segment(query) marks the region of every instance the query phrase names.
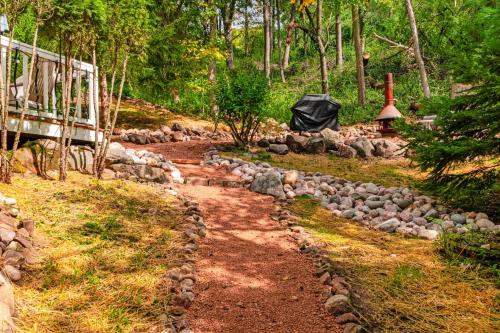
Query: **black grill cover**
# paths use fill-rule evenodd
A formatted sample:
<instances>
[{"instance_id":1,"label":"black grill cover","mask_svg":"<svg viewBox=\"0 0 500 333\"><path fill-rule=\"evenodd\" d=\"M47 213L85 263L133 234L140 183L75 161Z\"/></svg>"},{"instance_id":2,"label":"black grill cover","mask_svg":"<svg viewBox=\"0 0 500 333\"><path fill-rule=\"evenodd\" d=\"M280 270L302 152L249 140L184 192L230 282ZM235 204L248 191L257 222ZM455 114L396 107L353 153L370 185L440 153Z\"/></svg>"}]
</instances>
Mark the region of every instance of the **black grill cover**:
<instances>
[{"instance_id":1,"label":"black grill cover","mask_svg":"<svg viewBox=\"0 0 500 333\"><path fill-rule=\"evenodd\" d=\"M320 131L326 128L339 131L338 116L338 112L342 105L332 100L328 95L320 95L304 95L292 108L293 115L290 124L291 130L298 131L311 132Z\"/></svg>"}]
</instances>

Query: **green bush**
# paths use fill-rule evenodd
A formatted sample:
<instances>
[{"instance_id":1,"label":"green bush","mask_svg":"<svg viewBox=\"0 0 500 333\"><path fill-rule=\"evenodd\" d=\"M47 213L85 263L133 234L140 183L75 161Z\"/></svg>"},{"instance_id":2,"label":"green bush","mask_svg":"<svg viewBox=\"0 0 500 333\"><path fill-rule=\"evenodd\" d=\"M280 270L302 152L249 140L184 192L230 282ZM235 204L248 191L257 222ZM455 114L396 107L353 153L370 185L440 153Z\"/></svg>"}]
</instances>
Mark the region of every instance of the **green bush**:
<instances>
[{"instance_id":1,"label":"green bush","mask_svg":"<svg viewBox=\"0 0 500 333\"><path fill-rule=\"evenodd\" d=\"M267 80L261 73L254 71L244 71L231 73L220 77L218 81L216 94L219 111L218 117L230 127L232 135L236 143L241 146L245 146L252 141L255 133L258 128L263 117L263 109L269 94L269 86Z\"/></svg>"}]
</instances>

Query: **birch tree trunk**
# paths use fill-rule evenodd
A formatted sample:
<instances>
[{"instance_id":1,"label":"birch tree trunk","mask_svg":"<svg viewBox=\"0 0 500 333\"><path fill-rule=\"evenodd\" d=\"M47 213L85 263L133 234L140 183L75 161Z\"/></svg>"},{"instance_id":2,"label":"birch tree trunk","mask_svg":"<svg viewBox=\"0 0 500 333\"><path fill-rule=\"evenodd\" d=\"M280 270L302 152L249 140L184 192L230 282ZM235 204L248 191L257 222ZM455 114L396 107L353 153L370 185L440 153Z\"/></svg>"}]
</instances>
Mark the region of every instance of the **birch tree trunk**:
<instances>
[{"instance_id":1,"label":"birch tree trunk","mask_svg":"<svg viewBox=\"0 0 500 333\"><path fill-rule=\"evenodd\" d=\"M420 76L423 93L426 98L431 98L431 94L424 62L420 49L418 33L416 21L414 14L413 6L411 0L406 0L406 6L407 12L409 19L412 32L414 52L417 65L419 69Z\"/></svg>"},{"instance_id":2,"label":"birch tree trunk","mask_svg":"<svg viewBox=\"0 0 500 333\"><path fill-rule=\"evenodd\" d=\"M320 68L322 84L322 94L329 94L328 71L327 65L326 52L322 36L323 32L322 24L323 12L323 0L317 0L316 26L316 37L318 46L318 50L320 58Z\"/></svg>"},{"instance_id":3,"label":"birch tree trunk","mask_svg":"<svg viewBox=\"0 0 500 333\"><path fill-rule=\"evenodd\" d=\"M210 31L209 34L209 43L211 47L215 47L217 32L217 16L214 12L209 19L209 27ZM208 80L211 87L213 88L215 84L216 78L216 63L215 59L211 59L208 66ZM217 106L214 93L211 88L210 95L210 108L211 112L210 116L214 119L217 119ZM213 9L215 12L215 8L213 0L207 0L207 4L209 9Z\"/></svg>"},{"instance_id":4,"label":"birch tree trunk","mask_svg":"<svg viewBox=\"0 0 500 333\"><path fill-rule=\"evenodd\" d=\"M336 65L339 71L343 71L343 47L342 32L342 28L341 19L340 15L337 15L335 24L336 30Z\"/></svg>"},{"instance_id":5,"label":"birch tree trunk","mask_svg":"<svg viewBox=\"0 0 500 333\"><path fill-rule=\"evenodd\" d=\"M285 82L284 68L283 65L282 55L281 51L282 51L281 20L281 6L280 1L282 0L276 0L277 26L277 32L278 52L278 58L280 70L280 74L282 82Z\"/></svg>"},{"instance_id":6,"label":"birch tree trunk","mask_svg":"<svg viewBox=\"0 0 500 333\"><path fill-rule=\"evenodd\" d=\"M357 6L353 5L352 8L352 21L353 41L355 49L356 59L357 84L358 86L358 104L362 107L364 107L366 103L366 92L364 71L363 60L363 56L362 43L360 34L360 30L359 11Z\"/></svg>"},{"instance_id":7,"label":"birch tree trunk","mask_svg":"<svg viewBox=\"0 0 500 333\"><path fill-rule=\"evenodd\" d=\"M285 70L288 68L289 64L289 59L291 46L292 38L292 33L294 29L295 25L295 19L296 3L294 2L291 7L290 14L290 19L286 29L286 37L284 53L283 60L283 69Z\"/></svg>"},{"instance_id":8,"label":"birch tree trunk","mask_svg":"<svg viewBox=\"0 0 500 333\"><path fill-rule=\"evenodd\" d=\"M271 78L271 70L270 66L271 58L271 36L270 32L271 28L270 23L270 0L263 0L263 16L264 38L264 68L265 76L269 82Z\"/></svg>"}]
</instances>

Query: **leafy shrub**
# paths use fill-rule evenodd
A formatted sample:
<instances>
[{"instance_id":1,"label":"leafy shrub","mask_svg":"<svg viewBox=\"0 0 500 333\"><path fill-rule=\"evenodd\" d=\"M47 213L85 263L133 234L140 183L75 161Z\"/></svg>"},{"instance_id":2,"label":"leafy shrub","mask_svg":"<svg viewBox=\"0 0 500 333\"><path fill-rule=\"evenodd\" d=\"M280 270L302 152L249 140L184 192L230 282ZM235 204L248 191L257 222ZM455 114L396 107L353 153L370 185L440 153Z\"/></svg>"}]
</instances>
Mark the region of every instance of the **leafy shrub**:
<instances>
[{"instance_id":1,"label":"leafy shrub","mask_svg":"<svg viewBox=\"0 0 500 333\"><path fill-rule=\"evenodd\" d=\"M253 140L254 135L260 124L263 118L263 108L269 94L269 88L267 80L261 73L252 71L237 72L231 73L224 76L220 77L217 86L217 102L219 109L219 118L223 121L230 127L232 135L236 143L241 146L245 146Z\"/></svg>"}]
</instances>

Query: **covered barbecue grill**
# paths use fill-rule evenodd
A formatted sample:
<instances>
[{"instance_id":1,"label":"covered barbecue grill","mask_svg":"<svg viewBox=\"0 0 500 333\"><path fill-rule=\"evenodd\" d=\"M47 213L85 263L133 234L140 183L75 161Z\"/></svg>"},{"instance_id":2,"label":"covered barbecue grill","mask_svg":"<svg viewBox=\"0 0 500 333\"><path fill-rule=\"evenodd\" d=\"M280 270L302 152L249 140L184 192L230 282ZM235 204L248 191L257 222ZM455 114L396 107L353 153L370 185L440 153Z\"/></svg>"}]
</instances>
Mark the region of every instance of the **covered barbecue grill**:
<instances>
[{"instance_id":1,"label":"covered barbecue grill","mask_svg":"<svg viewBox=\"0 0 500 333\"><path fill-rule=\"evenodd\" d=\"M317 95L304 95L292 108L293 115L290 124L290 128L295 131L314 132L328 128L339 131L338 116L338 112L341 107L340 104L331 99L329 95L319 94Z\"/></svg>"}]
</instances>

